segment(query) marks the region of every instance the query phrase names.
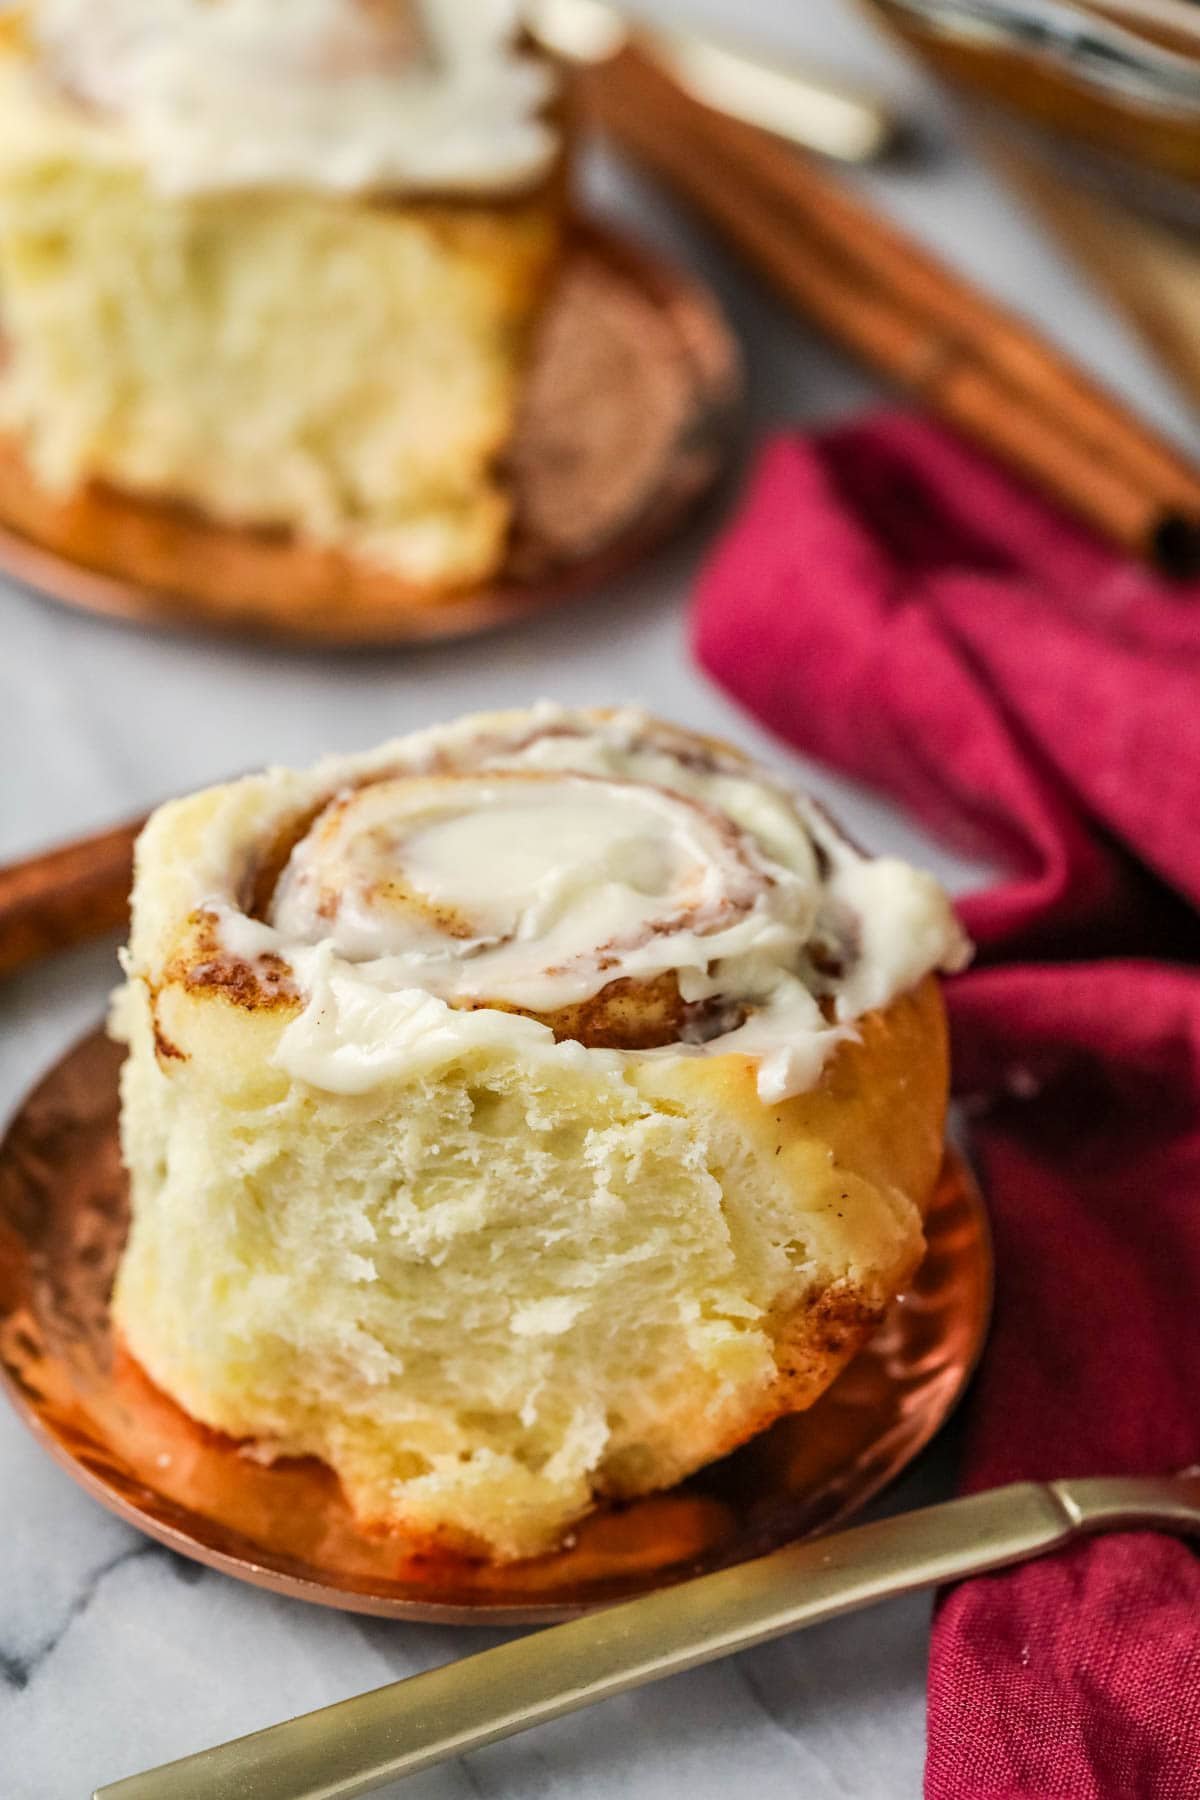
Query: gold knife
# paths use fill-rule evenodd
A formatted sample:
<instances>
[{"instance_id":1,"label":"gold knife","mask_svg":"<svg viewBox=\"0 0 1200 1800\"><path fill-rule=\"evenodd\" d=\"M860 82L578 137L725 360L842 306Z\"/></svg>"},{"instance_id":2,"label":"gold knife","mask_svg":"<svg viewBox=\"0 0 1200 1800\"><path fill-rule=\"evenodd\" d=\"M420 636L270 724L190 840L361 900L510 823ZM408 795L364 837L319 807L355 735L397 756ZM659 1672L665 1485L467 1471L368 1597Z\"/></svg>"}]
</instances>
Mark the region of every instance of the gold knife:
<instances>
[{"instance_id":1,"label":"gold knife","mask_svg":"<svg viewBox=\"0 0 1200 1800\"><path fill-rule=\"evenodd\" d=\"M797 1544L758 1559L593 1613L95 1790L95 1800L343 1800L620 1693L881 1600L1041 1556L1084 1534L1141 1527L1200 1534L1199 1468L1174 1477L1089 1479L1017 1484Z\"/></svg>"},{"instance_id":2,"label":"gold knife","mask_svg":"<svg viewBox=\"0 0 1200 1800\"><path fill-rule=\"evenodd\" d=\"M635 21L601 0L528 0L523 12L528 29L543 46L566 60L593 63L607 60L631 43L660 66L680 86L704 104L772 132L805 149L847 163L866 163L883 154L898 136L897 120L882 100L864 91L793 65L774 63L691 31L667 30Z\"/></svg>"}]
</instances>

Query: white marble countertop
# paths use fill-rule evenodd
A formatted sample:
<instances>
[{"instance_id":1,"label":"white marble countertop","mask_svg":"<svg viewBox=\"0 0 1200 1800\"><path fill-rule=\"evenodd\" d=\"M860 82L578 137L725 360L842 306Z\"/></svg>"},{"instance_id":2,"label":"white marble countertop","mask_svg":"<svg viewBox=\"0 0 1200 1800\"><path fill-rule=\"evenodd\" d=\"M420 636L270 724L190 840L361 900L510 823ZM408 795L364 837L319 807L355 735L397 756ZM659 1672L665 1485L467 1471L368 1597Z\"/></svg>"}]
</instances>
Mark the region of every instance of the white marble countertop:
<instances>
[{"instance_id":1,"label":"white marble countertop","mask_svg":"<svg viewBox=\"0 0 1200 1800\"><path fill-rule=\"evenodd\" d=\"M267 760L304 761L329 748L350 749L468 708L520 703L541 693L573 702L636 698L692 726L728 733L785 764L796 761L761 737L687 664L683 606L693 566L721 516L718 504L684 542L616 589L540 622L457 646L396 655L298 656L197 639L148 636L85 619L0 583L0 858L130 814L163 796ZM4 1800L81 1800L97 1784L483 1646L496 1634L355 1619L261 1593L174 1557L102 1511L53 1466L15 1419L0 1409L0 1793ZM746 1790L763 1800L902 1800L921 1791L928 1602L920 1597L837 1623L596 1709L406 1783L413 1800L486 1795L498 1800L709 1800ZM784 0L691 0L690 15L808 51L829 66L872 78L923 116L934 153L923 166L871 176L871 190L910 226L1037 320L1150 414L1195 443L1196 430L1126 332L963 148L954 123L917 75L840 0L793 7ZM871 400L873 386L772 304L660 198L601 164L590 173L597 199L709 274L742 334L749 358L752 425L822 419ZM115 974L111 943L57 961L0 989L0 1112L7 1114L32 1080L100 1010ZM811 785L831 798L864 841L925 857L958 887L973 873L928 845L884 806L818 770ZM946 1489L950 1451L943 1446L888 1501L911 1506Z\"/></svg>"}]
</instances>

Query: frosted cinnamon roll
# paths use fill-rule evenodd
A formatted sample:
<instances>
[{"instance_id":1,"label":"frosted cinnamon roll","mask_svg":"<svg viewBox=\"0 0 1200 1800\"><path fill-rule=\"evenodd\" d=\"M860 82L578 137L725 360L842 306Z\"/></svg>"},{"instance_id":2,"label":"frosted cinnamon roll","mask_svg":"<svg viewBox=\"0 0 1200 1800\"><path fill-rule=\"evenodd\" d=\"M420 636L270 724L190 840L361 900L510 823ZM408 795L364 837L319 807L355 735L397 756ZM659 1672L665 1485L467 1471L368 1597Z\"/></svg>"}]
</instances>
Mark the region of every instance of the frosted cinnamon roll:
<instances>
[{"instance_id":1,"label":"frosted cinnamon roll","mask_svg":"<svg viewBox=\"0 0 1200 1800\"><path fill-rule=\"evenodd\" d=\"M961 966L967 947L941 889L906 864L862 855L820 810L731 749L633 712L543 707L468 719L299 773L276 770L163 807L139 843L127 977L114 1018L130 1049L123 1076L123 1135L134 1217L114 1300L119 1330L152 1377L199 1420L274 1452L324 1457L362 1519L428 1543L504 1561L548 1551L594 1502L665 1487L819 1395L868 1335L922 1256L922 1217L941 1159L947 1077L944 1019L934 971Z\"/></svg>"},{"instance_id":2,"label":"frosted cinnamon roll","mask_svg":"<svg viewBox=\"0 0 1200 1800\"><path fill-rule=\"evenodd\" d=\"M0 20L0 434L0 515L61 552L169 589L174 573L143 534L127 544L88 506L96 491L184 508L223 529L275 535L317 557L342 556L353 571L387 577L432 597L479 582L503 562L512 500L499 461L512 440L533 323L554 271L564 226L563 134L556 73L520 40L515 7L447 0L30 0ZM210 570L177 570L179 588L227 599L219 556Z\"/></svg>"}]
</instances>

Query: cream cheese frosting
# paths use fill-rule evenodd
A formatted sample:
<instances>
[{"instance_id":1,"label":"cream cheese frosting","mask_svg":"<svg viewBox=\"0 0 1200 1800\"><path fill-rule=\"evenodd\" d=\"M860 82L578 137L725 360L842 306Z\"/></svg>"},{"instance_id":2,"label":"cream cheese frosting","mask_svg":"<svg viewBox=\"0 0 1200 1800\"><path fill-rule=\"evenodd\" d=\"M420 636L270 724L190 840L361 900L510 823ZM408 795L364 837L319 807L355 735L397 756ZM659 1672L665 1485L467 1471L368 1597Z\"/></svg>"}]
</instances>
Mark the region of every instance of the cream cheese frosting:
<instances>
[{"instance_id":1,"label":"cream cheese frosting","mask_svg":"<svg viewBox=\"0 0 1200 1800\"><path fill-rule=\"evenodd\" d=\"M525 712L481 715L395 741L366 757L327 760L304 777L279 770L231 786L188 873L192 910L213 922L220 953L253 965L267 958L287 969L303 1004L284 1030L275 1060L296 1077L329 1091L362 1092L408 1068L434 1066L484 1040L536 1057L591 1058L617 1075L628 1056L746 1054L756 1059L759 1096L771 1103L814 1085L833 1046L854 1032L855 1020L912 988L933 969L960 969L970 951L947 898L933 878L895 859L864 857L814 804L738 754L631 710L578 712L544 703ZM554 1030L545 1017L603 994L612 982L648 983L673 978L686 1021L678 1042L637 1051L589 1048ZM255 916L246 896L263 843L290 831L282 868Z\"/></svg>"},{"instance_id":2,"label":"cream cheese frosting","mask_svg":"<svg viewBox=\"0 0 1200 1800\"><path fill-rule=\"evenodd\" d=\"M511 0L37 0L32 18L42 61L56 83L95 113L117 124L152 182L163 192L183 193L246 187L298 186L338 192L485 193L519 191L546 175L558 151L558 133L544 115L557 85L550 63L517 43L518 13Z\"/></svg>"},{"instance_id":3,"label":"cream cheese frosting","mask_svg":"<svg viewBox=\"0 0 1200 1800\"><path fill-rule=\"evenodd\" d=\"M354 961L380 958L397 986L411 984L458 1002L490 998L546 1013L587 999L616 976L645 979L772 947L781 960L799 956L813 926L818 891L810 870L799 872L763 858L754 840L704 804L636 779L612 780L593 773L509 768L491 775L377 782L337 802L294 852L274 902L271 921L288 942L329 942L337 953Z\"/></svg>"}]
</instances>

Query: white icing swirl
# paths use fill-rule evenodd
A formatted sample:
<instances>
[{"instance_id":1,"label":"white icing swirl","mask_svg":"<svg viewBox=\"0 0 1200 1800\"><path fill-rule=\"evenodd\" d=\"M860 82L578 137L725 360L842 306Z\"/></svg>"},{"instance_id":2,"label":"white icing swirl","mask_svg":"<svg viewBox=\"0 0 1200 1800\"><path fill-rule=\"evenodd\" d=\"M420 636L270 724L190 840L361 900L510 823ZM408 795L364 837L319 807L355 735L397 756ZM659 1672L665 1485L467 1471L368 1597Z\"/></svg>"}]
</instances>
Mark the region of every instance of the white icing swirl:
<instances>
[{"instance_id":1,"label":"white icing swirl","mask_svg":"<svg viewBox=\"0 0 1200 1800\"><path fill-rule=\"evenodd\" d=\"M756 1058L761 1098L775 1101L813 1085L832 1046L854 1032L854 1020L911 988L932 970L961 968L969 949L944 893L932 878L896 860L863 857L813 805L733 753L635 712L576 712L543 705L528 712L481 716L393 743L371 756L322 764L307 777L263 776L280 818L307 816L261 920L246 917L228 871L245 866L244 810L235 797L215 821L197 899L216 923L223 950L250 963L267 953L288 963L306 1003L284 1031L276 1060L312 1085L353 1093L486 1039L535 1055L594 1058L618 1071L623 1057L740 1052ZM545 1018L600 996L616 981L648 982L672 977L688 1028L668 1047L617 1051L557 1040ZM247 804L261 831L261 793Z\"/></svg>"},{"instance_id":2,"label":"white icing swirl","mask_svg":"<svg viewBox=\"0 0 1200 1800\"><path fill-rule=\"evenodd\" d=\"M165 193L293 185L334 191L505 192L527 187L546 174L557 152L557 134L543 114L557 86L549 63L516 45L517 8L508 0L37 0L34 21L43 59L56 80L87 105L119 122L152 181Z\"/></svg>"},{"instance_id":3,"label":"white icing swirl","mask_svg":"<svg viewBox=\"0 0 1200 1800\"><path fill-rule=\"evenodd\" d=\"M490 999L545 1013L585 1000L618 976L645 980L670 971L701 968L770 945L781 961L798 959L813 927L818 896L811 856L801 871L771 863L751 838L704 804L654 785L584 773L511 768L490 774L378 782L338 799L296 849L275 898L270 921L290 943L328 943L348 960L386 959L389 980L462 1002Z\"/></svg>"}]
</instances>

